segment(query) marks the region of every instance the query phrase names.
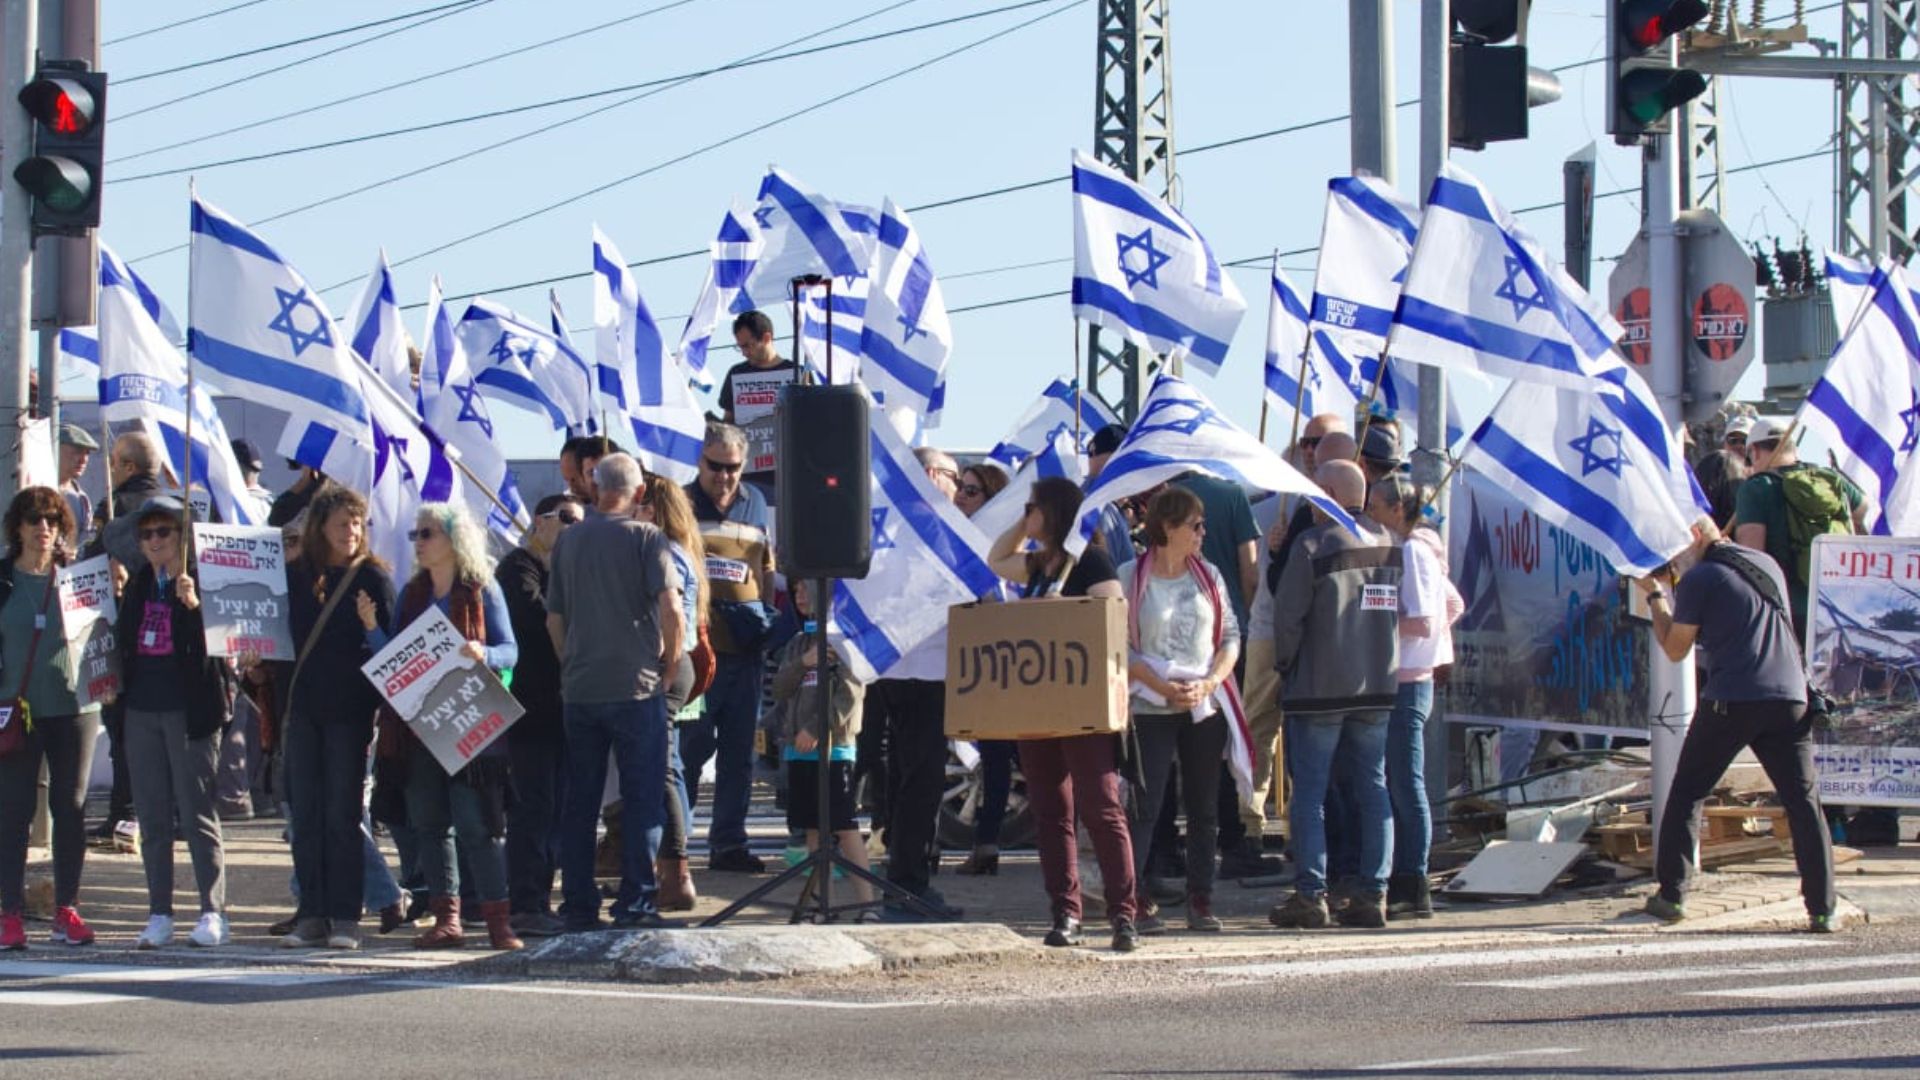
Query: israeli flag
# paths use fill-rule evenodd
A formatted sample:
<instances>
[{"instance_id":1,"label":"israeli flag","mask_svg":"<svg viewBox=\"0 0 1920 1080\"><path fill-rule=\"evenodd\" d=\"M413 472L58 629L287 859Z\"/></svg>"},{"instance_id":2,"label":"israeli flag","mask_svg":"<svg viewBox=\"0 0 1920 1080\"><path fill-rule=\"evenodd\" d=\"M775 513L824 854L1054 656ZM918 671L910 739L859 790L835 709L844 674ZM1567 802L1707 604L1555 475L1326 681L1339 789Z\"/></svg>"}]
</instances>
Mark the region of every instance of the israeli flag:
<instances>
[{"instance_id":1,"label":"israeli flag","mask_svg":"<svg viewBox=\"0 0 1920 1080\"><path fill-rule=\"evenodd\" d=\"M1854 326L1855 319L1864 313L1875 286L1875 267L1868 261L1854 259L1829 251L1826 262L1826 273L1832 310L1836 323L1836 341L1845 338Z\"/></svg>"},{"instance_id":2,"label":"israeli flag","mask_svg":"<svg viewBox=\"0 0 1920 1080\"><path fill-rule=\"evenodd\" d=\"M938 490L879 408L870 413L872 563L866 579L836 581L828 629L830 642L859 681L869 683L894 667L905 654L945 628L950 605L971 602L998 589L999 578L985 561L989 544L985 536Z\"/></svg>"},{"instance_id":3,"label":"israeli flag","mask_svg":"<svg viewBox=\"0 0 1920 1080\"><path fill-rule=\"evenodd\" d=\"M461 348L436 275L429 284L427 315L427 340L420 373L421 417L429 428L454 448L474 480L464 487L467 505L475 517L510 543L516 543L532 522L518 490L516 479L499 444L485 397L478 388L465 350Z\"/></svg>"},{"instance_id":4,"label":"israeli flag","mask_svg":"<svg viewBox=\"0 0 1920 1080\"><path fill-rule=\"evenodd\" d=\"M1075 316L1086 323L1115 330L1139 346L1165 355L1178 351L1207 374L1217 375L1247 304L1197 229L1169 204L1080 151L1074 152L1072 175L1075 217L1075 268L1071 295Z\"/></svg>"},{"instance_id":5,"label":"israeli flag","mask_svg":"<svg viewBox=\"0 0 1920 1080\"><path fill-rule=\"evenodd\" d=\"M710 367L709 354L714 335L724 333L723 344L731 342L731 318L753 308L745 288L764 245L753 211L736 199L724 217L715 240L710 246L710 262L705 280L683 332L678 350L679 359L698 388L709 392L717 382Z\"/></svg>"},{"instance_id":6,"label":"israeli flag","mask_svg":"<svg viewBox=\"0 0 1920 1080\"><path fill-rule=\"evenodd\" d=\"M1591 380L1614 365L1611 349L1623 330L1610 314L1560 269L1479 182L1457 166L1447 164L1433 182L1418 239L1395 315L1391 339L1393 356L1419 363L1540 382L1570 390L1591 388Z\"/></svg>"},{"instance_id":7,"label":"israeli flag","mask_svg":"<svg viewBox=\"0 0 1920 1080\"><path fill-rule=\"evenodd\" d=\"M1373 177L1339 177L1330 179L1309 325L1326 355L1339 364L1357 401L1369 393L1370 373L1363 377L1359 363L1383 355L1394 311L1419 232L1420 210L1383 180Z\"/></svg>"},{"instance_id":8,"label":"israeli flag","mask_svg":"<svg viewBox=\"0 0 1920 1080\"><path fill-rule=\"evenodd\" d=\"M549 289L550 328L557 350L555 369L548 374L556 385L552 395L558 399L572 398L584 401L584 409L577 431L570 427L570 434L597 434L601 430L602 418L598 407L597 376L595 365L587 361L574 344L557 290Z\"/></svg>"},{"instance_id":9,"label":"israeli flag","mask_svg":"<svg viewBox=\"0 0 1920 1080\"><path fill-rule=\"evenodd\" d=\"M663 351L663 343L627 263L612 242L596 225L593 230L593 302L598 382L602 406L618 414L630 414L642 407L659 407L664 401L663 370L650 360Z\"/></svg>"},{"instance_id":10,"label":"israeli flag","mask_svg":"<svg viewBox=\"0 0 1920 1080\"><path fill-rule=\"evenodd\" d=\"M189 396L187 364L146 302L154 293L106 244L101 242L98 339L99 395L102 419L114 423L135 422L158 437L176 477L189 477L187 488L203 487L223 523L252 525L264 520L233 454L227 430L204 385L195 383Z\"/></svg>"},{"instance_id":11,"label":"israeli flag","mask_svg":"<svg viewBox=\"0 0 1920 1080\"><path fill-rule=\"evenodd\" d=\"M1809 392L1797 418L1807 429L1822 435L1834 454L1836 466L1859 485L1869 498L1867 525L1877 535L1920 536L1920 325L1907 269L1888 263L1872 270L1866 308L1836 348L1822 377Z\"/></svg>"},{"instance_id":12,"label":"israeli flag","mask_svg":"<svg viewBox=\"0 0 1920 1080\"><path fill-rule=\"evenodd\" d=\"M1700 516L1698 510L1675 500L1674 466L1686 469L1678 442L1664 425L1665 461L1628 422L1622 393L1595 389L1563 390L1539 382L1516 380L1467 444L1464 461L1510 492L1543 519L1590 545L1621 573L1642 576L1655 572L1693 541L1689 525Z\"/></svg>"},{"instance_id":13,"label":"israeli flag","mask_svg":"<svg viewBox=\"0 0 1920 1080\"><path fill-rule=\"evenodd\" d=\"M1078 383L1056 378L1022 415L1009 434L989 451L989 459L1011 470L1048 445L1059 432L1074 433L1077 427L1079 448L1084 449L1094 434L1102 428L1119 422L1117 416L1092 394L1079 392Z\"/></svg>"},{"instance_id":14,"label":"israeli flag","mask_svg":"<svg viewBox=\"0 0 1920 1080\"><path fill-rule=\"evenodd\" d=\"M353 351L378 373L384 381L404 398L415 399L414 376L410 354L412 343L404 327L386 254L383 247L356 303L348 323Z\"/></svg>"},{"instance_id":15,"label":"israeli flag","mask_svg":"<svg viewBox=\"0 0 1920 1080\"><path fill-rule=\"evenodd\" d=\"M864 276L847 279L834 278L831 293L824 284L801 289L799 304L802 358L817 383L848 384L863 380L863 343L870 279ZM831 351L827 346L831 328Z\"/></svg>"},{"instance_id":16,"label":"israeli flag","mask_svg":"<svg viewBox=\"0 0 1920 1080\"><path fill-rule=\"evenodd\" d=\"M1233 424L1190 384L1163 373L1156 380L1138 419L1084 497L1077 526L1067 537L1068 554L1079 556L1097 529L1102 508L1120 499L1146 492L1193 470L1236 483L1249 490L1300 495L1355 532L1358 524L1319 487L1255 437Z\"/></svg>"},{"instance_id":17,"label":"israeli flag","mask_svg":"<svg viewBox=\"0 0 1920 1080\"><path fill-rule=\"evenodd\" d=\"M329 310L299 272L249 229L204 201L194 199L191 208L189 353L230 394L286 412L290 421L280 444L281 453L358 490L367 490L372 478L372 432L351 344L341 336Z\"/></svg>"},{"instance_id":18,"label":"israeli flag","mask_svg":"<svg viewBox=\"0 0 1920 1080\"><path fill-rule=\"evenodd\" d=\"M1273 410L1291 415L1297 407L1302 420L1329 411L1349 415L1357 401L1345 376L1336 372L1327 362L1328 353L1309 347L1309 310L1276 258L1272 271L1264 380L1265 393ZM1301 386L1302 373L1305 379L1304 392Z\"/></svg>"},{"instance_id":19,"label":"israeli flag","mask_svg":"<svg viewBox=\"0 0 1920 1080\"><path fill-rule=\"evenodd\" d=\"M455 327L455 335L474 369L474 380L483 393L497 401L546 415L555 429L574 434L588 433L595 410L591 371L553 331L485 298L473 299Z\"/></svg>"},{"instance_id":20,"label":"israeli flag","mask_svg":"<svg viewBox=\"0 0 1920 1080\"><path fill-rule=\"evenodd\" d=\"M946 364L952 349L952 331L943 295L918 233L904 209L889 198L883 202L876 253L864 317L862 379L888 410L909 409L923 417L923 427L937 427L944 404Z\"/></svg>"},{"instance_id":21,"label":"israeli flag","mask_svg":"<svg viewBox=\"0 0 1920 1080\"><path fill-rule=\"evenodd\" d=\"M1035 482L1041 478L1056 477L1067 479L1078 485L1084 484L1088 470L1087 458L1074 444L1071 432L1062 430L1055 433L1039 453L1034 454L1011 473L1007 487L978 509L970 520L989 541L996 539L1024 517L1026 504Z\"/></svg>"},{"instance_id":22,"label":"israeli flag","mask_svg":"<svg viewBox=\"0 0 1920 1080\"><path fill-rule=\"evenodd\" d=\"M843 287L866 275L872 262L878 217L869 209L845 206L812 189L778 166L771 166L761 182L752 216L763 243L745 285L751 306L766 308L790 303L790 280L811 274L838 278Z\"/></svg>"},{"instance_id":23,"label":"israeli flag","mask_svg":"<svg viewBox=\"0 0 1920 1080\"><path fill-rule=\"evenodd\" d=\"M454 462L458 455L420 421L411 399L395 391L379 373L362 360L360 369L375 438L374 479L369 493L368 548L388 563L396 580L404 583L412 575L413 549L409 533L414 527L421 504L470 502L471 487L458 472Z\"/></svg>"}]
</instances>

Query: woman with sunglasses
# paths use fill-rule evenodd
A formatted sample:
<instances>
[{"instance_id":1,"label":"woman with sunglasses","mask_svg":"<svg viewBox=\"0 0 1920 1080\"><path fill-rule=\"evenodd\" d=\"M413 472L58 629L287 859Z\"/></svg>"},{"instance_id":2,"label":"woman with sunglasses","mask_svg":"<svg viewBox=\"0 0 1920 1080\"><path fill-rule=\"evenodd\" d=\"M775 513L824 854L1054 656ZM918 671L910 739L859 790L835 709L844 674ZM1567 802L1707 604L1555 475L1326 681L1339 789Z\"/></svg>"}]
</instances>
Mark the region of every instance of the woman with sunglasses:
<instances>
[{"instance_id":1,"label":"woman with sunglasses","mask_svg":"<svg viewBox=\"0 0 1920 1080\"><path fill-rule=\"evenodd\" d=\"M955 506L970 518L983 506L1001 492L1010 483L1007 474L995 465L983 462L963 468L953 499Z\"/></svg>"},{"instance_id":2,"label":"woman with sunglasses","mask_svg":"<svg viewBox=\"0 0 1920 1080\"><path fill-rule=\"evenodd\" d=\"M956 873L970 876L997 875L1000 835L1011 792L1012 772L1016 758L1017 743L1006 740L981 740L976 745L980 758L980 801L975 811L973 848L968 858L956 867ZM955 505L970 519L1010 483L1007 474L994 464L982 462L963 469L954 497Z\"/></svg>"},{"instance_id":3,"label":"woman with sunglasses","mask_svg":"<svg viewBox=\"0 0 1920 1080\"><path fill-rule=\"evenodd\" d=\"M1205 505L1191 490L1172 484L1152 497L1145 512L1146 553L1118 569L1128 596L1133 729L1139 746L1143 792L1135 802L1131 836L1136 867L1145 864L1153 833L1177 760L1188 835L1187 925L1190 930L1216 932L1223 926L1210 907L1215 876L1220 768L1229 737L1228 718L1218 703L1239 655L1239 626L1220 571L1201 555L1206 525ZM1151 909L1139 922L1146 934L1163 928Z\"/></svg>"},{"instance_id":4,"label":"woman with sunglasses","mask_svg":"<svg viewBox=\"0 0 1920 1080\"><path fill-rule=\"evenodd\" d=\"M405 760L407 811L429 890L434 926L413 939L415 948L459 948L465 943L461 909L460 856L474 878L473 886L493 949L518 950L524 945L511 927L505 844L509 765L506 740L496 739L455 774L449 775L438 759L397 716L383 709L380 753ZM428 611L429 606L438 608L466 640L462 653L497 673L515 666L519 651L503 595L493 578L494 562L487 554L485 531L462 506L443 503L422 504L410 533L416 570L401 591L389 624L383 628L376 604L367 596L357 597L357 613L370 645L377 651Z\"/></svg>"},{"instance_id":5,"label":"woman with sunglasses","mask_svg":"<svg viewBox=\"0 0 1920 1080\"><path fill-rule=\"evenodd\" d=\"M1044 942L1057 948L1080 943L1082 907L1078 867L1077 828L1084 824L1090 832L1100 867L1114 950L1126 952L1137 948L1134 859L1118 770L1115 737L1107 733L1023 740L1019 753L1034 817L1043 878L1052 906L1052 926ZM1023 518L995 540L988 562L1001 577L1023 587L1022 599L1056 596L1124 597L1112 563L1097 541L1077 561L1068 556L1064 546L1083 499L1079 486L1061 477L1036 480ZM1023 554L1020 549L1031 541L1034 550Z\"/></svg>"},{"instance_id":6,"label":"woman with sunglasses","mask_svg":"<svg viewBox=\"0 0 1920 1080\"><path fill-rule=\"evenodd\" d=\"M707 640L708 584L704 546L692 505L684 490L663 475L648 475L638 509L639 520L656 526L668 537L690 639L698 644L684 651L678 665L668 678L665 691L669 716L676 717L689 702L696 682L696 661L712 666L714 659ZM692 811L679 752L679 723L670 724L667 760L666 812L656 864L657 904L661 910L692 910L697 898L688 863L687 832ZM704 660L697 656L704 649Z\"/></svg>"},{"instance_id":7,"label":"woman with sunglasses","mask_svg":"<svg viewBox=\"0 0 1920 1080\"><path fill-rule=\"evenodd\" d=\"M213 800L222 731L231 718L234 677L225 659L208 656L200 597L185 562L184 503L173 495L148 499L136 518L136 533L144 562L123 589L115 637L121 657L124 728L133 802L141 830L141 852L149 896L149 921L136 940L137 949L155 949L170 944L174 935L174 844L176 816L187 841L199 896L199 920L189 936L190 944L210 948L228 943L222 831Z\"/></svg>"},{"instance_id":8,"label":"woman with sunglasses","mask_svg":"<svg viewBox=\"0 0 1920 1080\"><path fill-rule=\"evenodd\" d=\"M0 759L0 949L25 949L24 882L28 840L42 762L47 766L51 817L55 914L51 941L72 945L90 944L95 935L75 909L85 854L84 799L100 718L98 706L80 710L74 691L74 664L69 656L57 603L49 603L56 568L65 562L75 529L71 508L55 489L33 486L18 493L5 512L3 524L9 551L0 562L0 691L4 701L22 700L32 715L22 748ZM20 685L31 647L33 656L26 686Z\"/></svg>"}]
</instances>

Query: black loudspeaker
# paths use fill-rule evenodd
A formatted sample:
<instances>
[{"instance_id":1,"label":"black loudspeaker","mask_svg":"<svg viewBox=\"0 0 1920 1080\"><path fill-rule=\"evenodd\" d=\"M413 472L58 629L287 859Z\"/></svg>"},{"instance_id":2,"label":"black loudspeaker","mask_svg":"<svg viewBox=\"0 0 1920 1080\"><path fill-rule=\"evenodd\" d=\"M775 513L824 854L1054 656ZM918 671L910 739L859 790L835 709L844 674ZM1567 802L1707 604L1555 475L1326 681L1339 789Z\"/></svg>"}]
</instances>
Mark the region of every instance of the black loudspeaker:
<instances>
[{"instance_id":1,"label":"black loudspeaker","mask_svg":"<svg viewBox=\"0 0 1920 1080\"><path fill-rule=\"evenodd\" d=\"M791 578L861 579L867 576L871 560L873 529L870 492L869 400L858 385L794 386L782 390L777 426L777 551L781 569Z\"/></svg>"}]
</instances>

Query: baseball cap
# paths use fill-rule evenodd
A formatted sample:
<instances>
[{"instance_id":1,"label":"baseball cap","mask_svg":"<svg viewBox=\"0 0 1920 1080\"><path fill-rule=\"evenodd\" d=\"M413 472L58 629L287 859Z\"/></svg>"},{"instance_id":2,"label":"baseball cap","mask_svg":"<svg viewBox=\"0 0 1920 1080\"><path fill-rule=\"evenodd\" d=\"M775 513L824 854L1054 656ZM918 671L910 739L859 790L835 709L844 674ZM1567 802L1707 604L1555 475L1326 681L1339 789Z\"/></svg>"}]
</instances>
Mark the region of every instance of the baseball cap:
<instances>
[{"instance_id":1,"label":"baseball cap","mask_svg":"<svg viewBox=\"0 0 1920 1080\"><path fill-rule=\"evenodd\" d=\"M98 442L83 428L76 424L68 423L61 426L59 444L66 446L72 446L90 451L96 451L100 448Z\"/></svg>"},{"instance_id":2,"label":"baseball cap","mask_svg":"<svg viewBox=\"0 0 1920 1080\"><path fill-rule=\"evenodd\" d=\"M263 459L257 448L247 438L233 438L231 442L231 448L237 463L243 470L256 471L262 470L264 466Z\"/></svg>"},{"instance_id":3,"label":"baseball cap","mask_svg":"<svg viewBox=\"0 0 1920 1080\"><path fill-rule=\"evenodd\" d=\"M1749 446L1781 439L1786 432L1788 425L1785 421L1772 418L1760 418L1754 422L1748 433Z\"/></svg>"},{"instance_id":4,"label":"baseball cap","mask_svg":"<svg viewBox=\"0 0 1920 1080\"><path fill-rule=\"evenodd\" d=\"M1094 455L1110 454L1115 452L1126 437L1127 429L1120 424L1110 424L1103 427L1093 435L1088 452Z\"/></svg>"},{"instance_id":5,"label":"baseball cap","mask_svg":"<svg viewBox=\"0 0 1920 1080\"><path fill-rule=\"evenodd\" d=\"M1735 415L1727 421L1725 428L1725 436L1740 435L1747 436L1752 430L1756 424L1755 417L1744 415Z\"/></svg>"}]
</instances>

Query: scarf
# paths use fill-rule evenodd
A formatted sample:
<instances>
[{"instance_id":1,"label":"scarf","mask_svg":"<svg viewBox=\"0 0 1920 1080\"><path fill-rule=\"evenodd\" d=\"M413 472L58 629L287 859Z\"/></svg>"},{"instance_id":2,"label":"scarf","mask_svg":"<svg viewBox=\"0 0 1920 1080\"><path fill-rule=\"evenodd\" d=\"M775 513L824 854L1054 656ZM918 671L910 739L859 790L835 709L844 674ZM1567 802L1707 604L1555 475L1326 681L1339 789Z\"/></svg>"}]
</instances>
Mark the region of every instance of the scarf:
<instances>
[{"instance_id":1,"label":"scarf","mask_svg":"<svg viewBox=\"0 0 1920 1080\"><path fill-rule=\"evenodd\" d=\"M1243 801L1251 798L1253 787L1253 742L1236 679L1230 671L1213 696L1213 702L1225 713L1228 724L1227 760L1237 788ZM1211 605L1213 613L1213 646L1216 656L1223 642L1225 624L1223 591L1207 563L1196 555L1187 557L1186 571L1198 584ZM1145 596L1151 571L1152 548L1135 560L1127 613L1130 648L1138 652L1140 644L1139 612Z\"/></svg>"}]
</instances>

